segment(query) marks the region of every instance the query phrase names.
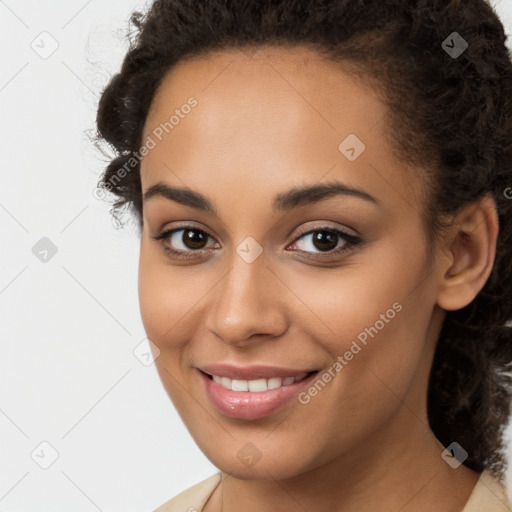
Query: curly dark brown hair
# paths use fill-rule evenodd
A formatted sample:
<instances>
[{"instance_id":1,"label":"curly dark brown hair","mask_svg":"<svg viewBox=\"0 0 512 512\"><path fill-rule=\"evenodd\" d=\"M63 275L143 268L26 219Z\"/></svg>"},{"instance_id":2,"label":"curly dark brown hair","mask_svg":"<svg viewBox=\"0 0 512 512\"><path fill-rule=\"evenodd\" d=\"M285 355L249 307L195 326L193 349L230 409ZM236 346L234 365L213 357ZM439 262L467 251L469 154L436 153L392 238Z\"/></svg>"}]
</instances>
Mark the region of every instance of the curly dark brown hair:
<instances>
[{"instance_id":1,"label":"curly dark brown hair","mask_svg":"<svg viewBox=\"0 0 512 512\"><path fill-rule=\"evenodd\" d=\"M427 238L434 244L447 225L446 216L491 192L497 206L500 228L493 271L482 290L467 307L447 313L437 345L428 387L428 417L433 433L445 447L455 440L470 454L463 464L478 472L487 469L500 478L507 467L503 432L510 414L512 343L512 300L512 65L504 28L493 8L484 0L156 0L146 13L135 12L131 18L133 30L129 35L130 47L119 73L113 77L101 95L97 116L97 142L116 152L97 184L117 196L110 212L115 216L125 206L132 210L142 228L142 203L139 161L143 127L157 87L168 70L180 60L216 50L252 50L264 45L285 46L305 46L339 63L373 87L389 106L388 125L393 150L403 162L424 169L427 196L421 209ZM469 46L459 56L449 52L463 41Z\"/></svg>"}]
</instances>

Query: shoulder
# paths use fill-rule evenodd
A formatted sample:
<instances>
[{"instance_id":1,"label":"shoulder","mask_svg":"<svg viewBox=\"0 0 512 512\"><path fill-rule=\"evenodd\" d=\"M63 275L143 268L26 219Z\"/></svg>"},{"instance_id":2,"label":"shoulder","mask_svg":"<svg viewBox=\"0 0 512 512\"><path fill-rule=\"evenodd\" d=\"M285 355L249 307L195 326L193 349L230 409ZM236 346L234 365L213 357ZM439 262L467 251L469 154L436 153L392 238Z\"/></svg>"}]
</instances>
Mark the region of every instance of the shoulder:
<instances>
[{"instance_id":1,"label":"shoulder","mask_svg":"<svg viewBox=\"0 0 512 512\"><path fill-rule=\"evenodd\" d=\"M504 485L501 481L492 476L490 472L484 471L477 482L462 512L481 512L484 510L487 512L512 512L512 506L507 497ZM154 512L201 512L202 508L221 480L221 473L219 472L210 477L188 488L170 500L158 507Z\"/></svg>"},{"instance_id":2,"label":"shoulder","mask_svg":"<svg viewBox=\"0 0 512 512\"><path fill-rule=\"evenodd\" d=\"M508 512L512 511L512 506L507 497L504 485L500 480L492 476L490 472L485 469L480 476L462 512Z\"/></svg>"},{"instance_id":3,"label":"shoulder","mask_svg":"<svg viewBox=\"0 0 512 512\"><path fill-rule=\"evenodd\" d=\"M208 499L221 480L221 473L219 472L210 477L188 488L173 498L163 504L152 512L200 512Z\"/></svg>"}]
</instances>

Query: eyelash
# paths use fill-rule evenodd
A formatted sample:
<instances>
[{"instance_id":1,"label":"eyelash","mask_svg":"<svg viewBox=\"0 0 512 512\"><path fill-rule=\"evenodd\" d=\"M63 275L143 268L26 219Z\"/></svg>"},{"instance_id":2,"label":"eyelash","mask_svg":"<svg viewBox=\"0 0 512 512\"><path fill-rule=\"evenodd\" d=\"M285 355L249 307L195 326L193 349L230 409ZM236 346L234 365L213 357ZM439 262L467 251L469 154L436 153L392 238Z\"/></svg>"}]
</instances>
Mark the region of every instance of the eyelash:
<instances>
[{"instance_id":1,"label":"eyelash","mask_svg":"<svg viewBox=\"0 0 512 512\"><path fill-rule=\"evenodd\" d=\"M363 241L358 237L347 233L341 230L327 226L321 226L311 229L305 229L299 232L297 236L291 244L294 245L298 240L306 235L321 231L325 231L338 235L346 244L340 248L321 253L310 253L307 251L296 251L308 254L307 258L315 260L326 260L356 248L361 245ZM191 225L184 225L179 227L164 231L157 235L150 237L156 241L162 241L162 249L174 258L182 260L187 260L193 258L199 253L207 252L208 249L191 250L186 252L178 251L164 244L163 241L176 232L183 231L197 231L202 233L211 238L213 238L208 232L204 230Z\"/></svg>"}]
</instances>

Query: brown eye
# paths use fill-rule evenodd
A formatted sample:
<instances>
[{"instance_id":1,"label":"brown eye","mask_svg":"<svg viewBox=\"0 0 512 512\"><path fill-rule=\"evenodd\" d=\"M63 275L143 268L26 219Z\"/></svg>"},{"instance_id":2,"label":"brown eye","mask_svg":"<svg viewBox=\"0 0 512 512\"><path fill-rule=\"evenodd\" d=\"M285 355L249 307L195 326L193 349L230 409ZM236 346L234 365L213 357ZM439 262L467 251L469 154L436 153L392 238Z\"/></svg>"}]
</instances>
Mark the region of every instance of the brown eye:
<instances>
[{"instance_id":1,"label":"brown eye","mask_svg":"<svg viewBox=\"0 0 512 512\"><path fill-rule=\"evenodd\" d=\"M298 236L290 247L298 250L298 252L304 253L308 258L317 259L333 257L338 256L362 244L362 240L358 237L337 229L328 227L319 227L302 233Z\"/></svg>"},{"instance_id":2,"label":"brown eye","mask_svg":"<svg viewBox=\"0 0 512 512\"><path fill-rule=\"evenodd\" d=\"M313 235L312 242L315 247L321 251L327 251L332 250L337 246L339 236L337 234L327 231L316 231Z\"/></svg>"},{"instance_id":3,"label":"brown eye","mask_svg":"<svg viewBox=\"0 0 512 512\"><path fill-rule=\"evenodd\" d=\"M190 249L195 250L203 249L208 239L208 235L204 232L200 230L196 229L183 229L185 230L179 230L184 232L181 238L181 243Z\"/></svg>"},{"instance_id":4,"label":"brown eye","mask_svg":"<svg viewBox=\"0 0 512 512\"><path fill-rule=\"evenodd\" d=\"M193 226L182 226L182 227L164 231L160 234L152 237L154 240L161 241L162 245L164 251L174 257L181 259L197 256L210 248L207 245L208 239L212 239L214 248L218 246L211 236L205 231Z\"/></svg>"},{"instance_id":5,"label":"brown eye","mask_svg":"<svg viewBox=\"0 0 512 512\"><path fill-rule=\"evenodd\" d=\"M211 238L206 232L197 228L190 226L191 227L179 228L168 231L159 237L167 239L170 242L167 244L173 250L177 252L186 252L201 251L205 248L209 238Z\"/></svg>"},{"instance_id":6,"label":"brown eye","mask_svg":"<svg viewBox=\"0 0 512 512\"><path fill-rule=\"evenodd\" d=\"M324 252L331 251L336 249L340 240L343 242L343 245L348 245L352 242L356 241L354 237L337 230L319 228L310 231L301 235L294 243L301 251L308 252L314 252L315 248L317 251Z\"/></svg>"}]
</instances>

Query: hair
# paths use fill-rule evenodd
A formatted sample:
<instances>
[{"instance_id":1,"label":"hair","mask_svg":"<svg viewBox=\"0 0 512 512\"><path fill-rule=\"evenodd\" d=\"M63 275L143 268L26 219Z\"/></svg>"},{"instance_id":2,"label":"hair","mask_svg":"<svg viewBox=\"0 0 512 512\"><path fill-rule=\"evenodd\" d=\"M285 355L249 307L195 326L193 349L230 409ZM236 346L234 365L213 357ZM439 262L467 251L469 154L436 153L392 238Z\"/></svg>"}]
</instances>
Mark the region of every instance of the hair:
<instances>
[{"instance_id":1,"label":"hair","mask_svg":"<svg viewBox=\"0 0 512 512\"><path fill-rule=\"evenodd\" d=\"M504 430L510 413L512 344L510 321L512 317L512 188L512 64L503 25L486 0L157 0L144 12L132 13L128 50L119 73L114 75L101 95L97 115L97 144L107 144L114 153L97 184L117 196L110 212L114 215L127 206L143 225L139 159L134 159L142 143L142 132L152 99L165 74L179 61L217 51L257 49L265 45L280 47L307 47L332 60L379 92L388 107L387 125L391 146L404 164L420 167L427 190L421 212L427 239L434 244L448 224L445 220L468 204L490 193L496 204L500 227L493 270L484 286L472 302L464 308L446 314L437 344L429 380L427 402L429 424L434 434L445 447L456 441L469 453L464 465L480 473L485 469L502 478L507 465L504 449ZM454 31L469 44L460 56L450 55L445 45L454 46Z\"/></svg>"}]
</instances>

